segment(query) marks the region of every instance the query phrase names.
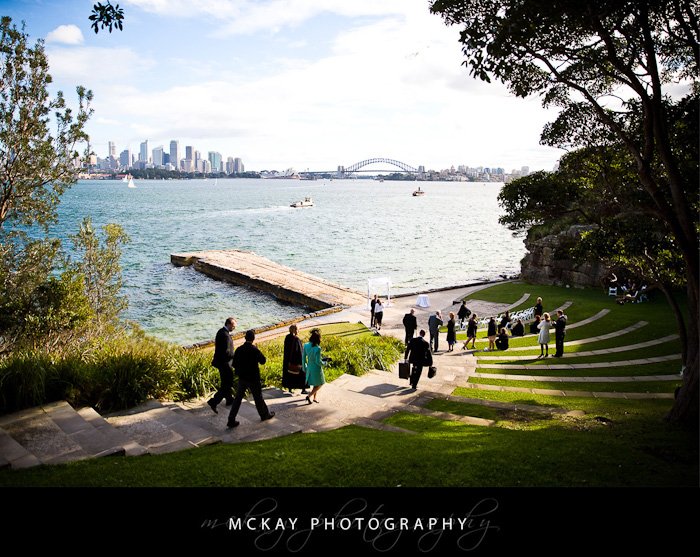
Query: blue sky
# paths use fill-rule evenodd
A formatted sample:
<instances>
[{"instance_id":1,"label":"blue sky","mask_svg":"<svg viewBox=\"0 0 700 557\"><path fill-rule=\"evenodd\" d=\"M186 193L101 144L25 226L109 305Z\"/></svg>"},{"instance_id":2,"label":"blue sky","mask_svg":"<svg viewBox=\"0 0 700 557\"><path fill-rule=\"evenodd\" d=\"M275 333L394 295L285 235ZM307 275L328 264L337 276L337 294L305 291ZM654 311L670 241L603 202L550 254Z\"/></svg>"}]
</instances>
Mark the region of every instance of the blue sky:
<instances>
[{"instance_id":1,"label":"blue sky","mask_svg":"<svg viewBox=\"0 0 700 557\"><path fill-rule=\"evenodd\" d=\"M54 84L71 98L77 84L93 90L95 114L87 126L95 152L104 158L110 139L120 151L127 147L137 152L140 142L147 138L152 148L178 138L182 147L192 145L204 154L211 150L243 159L247 169L331 169L373 157L387 157L437 170L463 164L471 166L503 166L507 171L526 165L533 169L551 169L562 153L539 145L540 130L555 114L543 110L536 99L516 99L499 84L486 84L472 79L463 67L457 29L446 27L440 18L430 14L428 0L129 0L118 2L125 12L124 31L94 33L88 24L93 0L0 0L0 15L10 15L17 24L24 19L31 38L44 38Z\"/></svg>"}]
</instances>

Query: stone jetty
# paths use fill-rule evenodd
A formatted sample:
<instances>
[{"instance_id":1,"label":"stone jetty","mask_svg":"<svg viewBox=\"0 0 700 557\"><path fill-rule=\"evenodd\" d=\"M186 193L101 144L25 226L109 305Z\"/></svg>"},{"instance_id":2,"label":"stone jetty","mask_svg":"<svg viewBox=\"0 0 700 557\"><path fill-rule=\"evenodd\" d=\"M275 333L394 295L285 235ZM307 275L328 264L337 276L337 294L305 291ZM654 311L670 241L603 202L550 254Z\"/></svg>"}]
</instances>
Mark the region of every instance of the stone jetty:
<instances>
[{"instance_id":1,"label":"stone jetty","mask_svg":"<svg viewBox=\"0 0 700 557\"><path fill-rule=\"evenodd\" d=\"M171 263L177 266L193 266L195 270L215 279L241 285L269 293L283 301L317 310L339 306L356 306L367 302L366 296L359 292L274 262L252 252L240 250L208 250L204 251L171 254Z\"/></svg>"}]
</instances>

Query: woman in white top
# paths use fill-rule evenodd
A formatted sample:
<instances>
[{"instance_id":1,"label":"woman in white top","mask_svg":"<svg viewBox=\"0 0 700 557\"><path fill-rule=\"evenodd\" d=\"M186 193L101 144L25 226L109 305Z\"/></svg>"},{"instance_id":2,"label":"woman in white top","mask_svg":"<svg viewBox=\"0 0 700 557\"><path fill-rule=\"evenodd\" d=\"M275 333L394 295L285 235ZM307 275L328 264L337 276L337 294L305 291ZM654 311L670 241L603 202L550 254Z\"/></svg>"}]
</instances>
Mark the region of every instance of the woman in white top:
<instances>
[{"instance_id":1,"label":"woman in white top","mask_svg":"<svg viewBox=\"0 0 700 557\"><path fill-rule=\"evenodd\" d=\"M381 328L383 316L383 306L380 299L377 300L374 311L375 319L375 325L377 330L380 330Z\"/></svg>"},{"instance_id":2,"label":"woman in white top","mask_svg":"<svg viewBox=\"0 0 700 557\"><path fill-rule=\"evenodd\" d=\"M550 340L550 335L549 328L550 330L551 321L550 317L548 313L544 313L541 321L539 325L538 324L539 332L538 341L540 345L541 349L541 353L539 357L548 357L548 344Z\"/></svg>"}]
</instances>

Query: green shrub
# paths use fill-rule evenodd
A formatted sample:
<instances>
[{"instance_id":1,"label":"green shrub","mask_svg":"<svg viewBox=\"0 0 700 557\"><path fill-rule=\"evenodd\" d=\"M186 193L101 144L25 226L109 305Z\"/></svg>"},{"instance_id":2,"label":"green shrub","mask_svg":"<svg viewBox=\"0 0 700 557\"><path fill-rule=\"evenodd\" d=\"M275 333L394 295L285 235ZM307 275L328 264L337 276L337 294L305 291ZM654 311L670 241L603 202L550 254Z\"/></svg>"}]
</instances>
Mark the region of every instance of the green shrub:
<instances>
[{"instance_id":1,"label":"green shrub","mask_svg":"<svg viewBox=\"0 0 700 557\"><path fill-rule=\"evenodd\" d=\"M400 358L404 350L404 344L394 337L371 336L354 336L347 338L340 336L328 335L322 337L321 345L323 357L331 358L332 363L325 368L326 381L331 381L345 373L353 375L361 375L372 369L388 370L392 364ZM271 341L260 343L259 347L268 360L265 365L261 367L261 376L264 384L271 386L281 386L283 347L283 339L276 339Z\"/></svg>"},{"instance_id":2,"label":"green shrub","mask_svg":"<svg viewBox=\"0 0 700 557\"><path fill-rule=\"evenodd\" d=\"M78 341L67 347L55 348L39 347L16 352L0 360L0 414L56 400L66 400L75 406L88 405L105 412L132 407L151 398L169 398L180 400L204 396L218 387L219 381L218 371L211 366L211 351L191 351L148 337L138 328L116 330L107 336ZM343 336L327 335L322 340L323 355L332 359L332 364L325 369L328 382L345 373L360 375L374 368L386 369L402 355L404 345L395 338L363 335ZM259 344L268 362L260 368L264 386L281 386L283 339L279 338Z\"/></svg>"}]
</instances>

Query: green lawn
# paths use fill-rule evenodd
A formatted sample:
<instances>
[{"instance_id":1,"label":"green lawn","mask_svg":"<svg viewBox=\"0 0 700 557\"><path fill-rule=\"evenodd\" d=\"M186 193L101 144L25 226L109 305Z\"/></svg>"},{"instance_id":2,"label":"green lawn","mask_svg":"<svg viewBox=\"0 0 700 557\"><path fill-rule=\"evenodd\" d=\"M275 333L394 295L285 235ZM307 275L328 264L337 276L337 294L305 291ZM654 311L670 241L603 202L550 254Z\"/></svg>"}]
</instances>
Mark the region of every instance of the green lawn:
<instances>
[{"instance_id":1,"label":"green lawn","mask_svg":"<svg viewBox=\"0 0 700 557\"><path fill-rule=\"evenodd\" d=\"M477 377L471 377L469 383L514 387L546 389L571 391L572 390L594 392L667 392L671 393L681 384L680 379L677 381L636 381L614 382L548 382L538 381L493 379Z\"/></svg>"},{"instance_id":2,"label":"green lawn","mask_svg":"<svg viewBox=\"0 0 700 557\"><path fill-rule=\"evenodd\" d=\"M458 486L698 486L698 434L681 430L663 420L673 401L652 399L638 400L545 396L526 393L491 391L458 387L453 394L469 398L541 406L542 413L493 408L470 403L433 399L426 407L444 412L494 419L494 427L477 426L400 411L385 422L412 431L415 435L350 426L324 433L294 435L261 442L213 446L160 456L103 459L18 471L0 470L0 486ZM568 300L575 302L567 312L572 321L588 317L607 307L611 313L589 325L569 330L567 341L613 332L645 319L650 325L615 338L582 346L576 350L585 351L606 346L628 345L675 333L672 315L660 297L646 304L619 306L597 289L579 290L514 283L497 285L474 294L473 298L512 304L525 292L533 294L523 307L533 305L538 294L544 298L545 308L555 307ZM672 392L679 382L568 383L511 381L471 378L475 384L498 384L567 390L643 392ZM481 372L535 375L610 376L677 373L678 362L582 370L543 370L536 365L526 370L492 370L481 367ZM570 351L561 362L608 361L676 352L679 342L671 341L654 347L620 353L577 358ZM361 339L373 334L361 325L327 325L322 332L331 346L333 335ZM545 406L586 412L582 418L548 413ZM514 340L513 345L535 345L533 336ZM546 363L560 362L550 357Z\"/></svg>"},{"instance_id":3,"label":"green lawn","mask_svg":"<svg viewBox=\"0 0 700 557\"><path fill-rule=\"evenodd\" d=\"M679 363L673 362L663 362L659 363L614 367L567 370L552 370L541 367L537 368L515 369L503 369L478 367L477 371L483 373L513 375L563 376L571 377L624 376L662 375L679 374L680 370ZM557 362L566 363L567 359L565 356L562 360L549 357L546 362L550 363ZM514 364L528 363L528 361L514 362Z\"/></svg>"},{"instance_id":4,"label":"green lawn","mask_svg":"<svg viewBox=\"0 0 700 557\"><path fill-rule=\"evenodd\" d=\"M643 401L648 407L632 401L616 401L605 413L612 423L598 422L594 415L581 418L557 417L528 413L506 413L499 411L484 416L500 420L496 427L474 426L407 413L399 413L387 421L393 425L419 432L415 435L379 431L352 426L329 432L310 435L294 435L262 442L213 446L160 456L103 459L18 471L0 470L0 486L366 486L658 486L697 486L697 440L693 435L665 424L661 419L669 401ZM474 408L465 408L463 412L474 414Z\"/></svg>"}]
</instances>

